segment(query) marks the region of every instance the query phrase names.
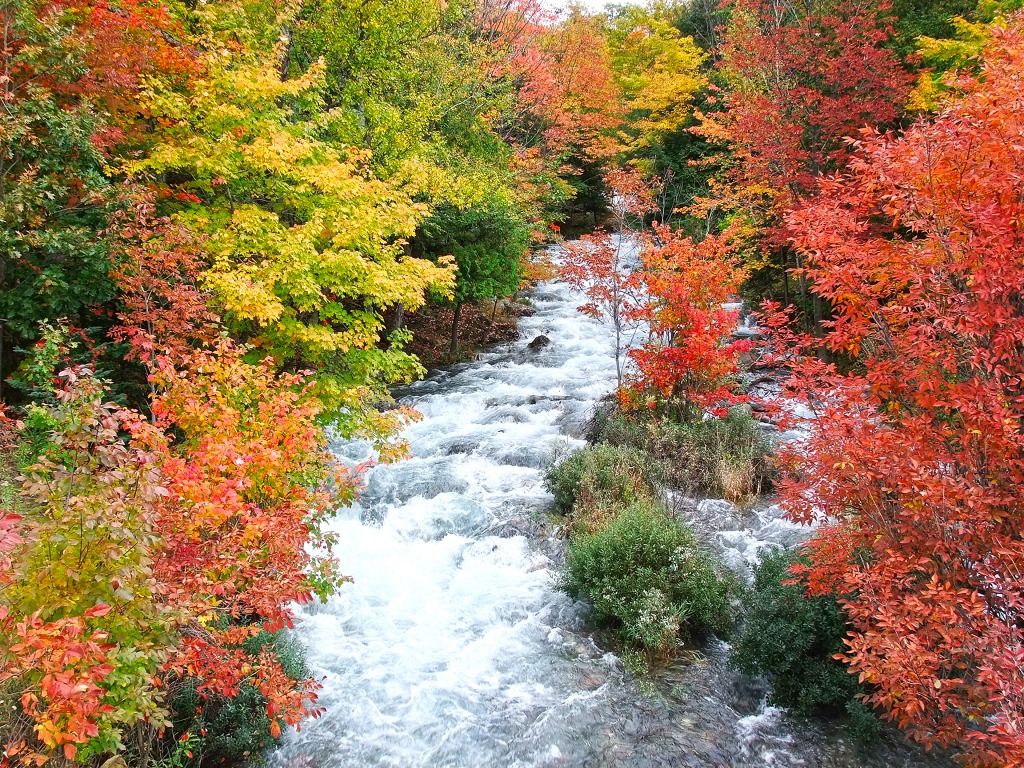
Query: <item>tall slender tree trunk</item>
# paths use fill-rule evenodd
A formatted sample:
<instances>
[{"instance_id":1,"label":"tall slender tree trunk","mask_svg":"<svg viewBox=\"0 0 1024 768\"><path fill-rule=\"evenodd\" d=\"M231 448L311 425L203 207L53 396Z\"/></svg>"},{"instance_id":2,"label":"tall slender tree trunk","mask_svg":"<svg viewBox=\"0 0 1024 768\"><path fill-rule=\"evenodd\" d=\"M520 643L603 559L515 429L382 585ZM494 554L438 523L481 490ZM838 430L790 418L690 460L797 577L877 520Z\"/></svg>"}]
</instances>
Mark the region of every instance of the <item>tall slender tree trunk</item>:
<instances>
[{"instance_id":1,"label":"tall slender tree trunk","mask_svg":"<svg viewBox=\"0 0 1024 768\"><path fill-rule=\"evenodd\" d=\"M824 338L825 335L823 323L824 319L824 301L820 295L815 294L813 298L813 304L814 326L813 333L816 338ZM817 357L824 362L829 362L831 357L828 349L824 346L819 345L817 349Z\"/></svg>"},{"instance_id":2,"label":"tall slender tree trunk","mask_svg":"<svg viewBox=\"0 0 1024 768\"><path fill-rule=\"evenodd\" d=\"M399 302L394 307L389 325L389 331L394 332L402 329L404 318L404 305Z\"/></svg>"},{"instance_id":3,"label":"tall slender tree trunk","mask_svg":"<svg viewBox=\"0 0 1024 768\"><path fill-rule=\"evenodd\" d=\"M451 332L451 340L449 353L454 361L458 353L458 339L459 325L462 307L462 303L456 303L453 316Z\"/></svg>"},{"instance_id":4,"label":"tall slender tree trunk","mask_svg":"<svg viewBox=\"0 0 1024 768\"><path fill-rule=\"evenodd\" d=\"M622 368L621 331L621 324L616 316L615 323L615 359L618 390L622 388L623 380Z\"/></svg>"},{"instance_id":5,"label":"tall slender tree trunk","mask_svg":"<svg viewBox=\"0 0 1024 768\"><path fill-rule=\"evenodd\" d=\"M790 306L790 295L788 275L788 257L785 250L782 255L782 266L784 306Z\"/></svg>"},{"instance_id":6,"label":"tall slender tree trunk","mask_svg":"<svg viewBox=\"0 0 1024 768\"><path fill-rule=\"evenodd\" d=\"M802 273L800 273L798 279L798 291L802 301L806 301L807 295L807 289L806 276ZM797 268L801 268L800 258L796 255L796 264Z\"/></svg>"}]
</instances>

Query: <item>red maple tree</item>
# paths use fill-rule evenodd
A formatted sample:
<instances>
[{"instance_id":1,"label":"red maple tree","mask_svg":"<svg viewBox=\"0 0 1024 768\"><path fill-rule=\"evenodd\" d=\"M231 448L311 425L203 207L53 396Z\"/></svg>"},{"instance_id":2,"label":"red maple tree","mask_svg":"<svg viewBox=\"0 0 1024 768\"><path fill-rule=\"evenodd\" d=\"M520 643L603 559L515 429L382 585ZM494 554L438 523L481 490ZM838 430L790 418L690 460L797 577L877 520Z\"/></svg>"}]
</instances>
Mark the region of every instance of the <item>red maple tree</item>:
<instances>
[{"instance_id":1,"label":"red maple tree","mask_svg":"<svg viewBox=\"0 0 1024 768\"><path fill-rule=\"evenodd\" d=\"M218 318L209 307L207 295L198 287L201 271L207 264L200 237L168 218L156 216L152 193L141 192L130 202L131 206L117 215L113 229L116 257L112 277L120 291L122 307L119 316L120 324L112 330L112 338L130 344L130 356L147 364L153 364L159 354L179 361L196 348L212 343L216 336Z\"/></svg>"},{"instance_id":2,"label":"red maple tree","mask_svg":"<svg viewBox=\"0 0 1024 768\"><path fill-rule=\"evenodd\" d=\"M783 218L785 212L816 193L820 179L843 168L851 153L846 139L863 127L891 124L901 113L913 79L886 44L890 35L889 3L885 0L810 0L798 4L783 0L732 0L732 19L724 34L719 66L729 89L719 100L722 108L704 111L695 132L727 149L722 158L725 178L715 191L715 208L741 208L762 230L764 247L781 259L783 269L791 264L792 255L787 255L791 234ZM819 321L824 311L819 306L815 308ZM806 295L806 287L801 281L800 292Z\"/></svg>"},{"instance_id":3,"label":"red maple tree","mask_svg":"<svg viewBox=\"0 0 1024 768\"><path fill-rule=\"evenodd\" d=\"M665 225L655 227L654 238L658 245L641 251L641 266L636 275L641 286L643 299L632 313L632 317L645 323L648 329L648 341L628 354L637 367L629 382L625 400L629 404L644 398L657 398L667 402L684 421L698 417L708 408L714 408L717 415L724 415L723 407L737 401L730 378L736 373L738 357L752 346L750 341L729 338L738 321L738 311L726 308L725 304L738 289L745 275L735 259L729 233L708 236L698 243ZM656 400L649 400L649 405L657 406Z\"/></svg>"},{"instance_id":4,"label":"red maple tree","mask_svg":"<svg viewBox=\"0 0 1024 768\"><path fill-rule=\"evenodd\" d=\"M808 260L807 280L835 309L823 340L797 339L804 352L792 386L817 410L808 441L790 447L783 459L790 472L782 492L794 519L821 523L805 573L812 593L835 592L842 597L852 625L846 661L873 689L868 698L924 744L965 745L974 763L1006 766L1024 764L1024 351L1024 202L1020 193L1024 158L1024 36L1018 16L1009 29L997 30L980 76L957 83L963 95L930 123L918 123L900 137L865 130L847 175L823 183L820 197L787 217L796 245ZM838 363L826 364L813 354L815 346L826 347Z\"/></svg>"},{"instance_id":5,"label":"red maple tree","mask_svg":"<svg viewBox=\"0 0 1024 768\"><path fill-rule=\"evenodd\" d=\"M316 682L290 680L272 650L264 649L255 660L240 648L242 641L261 632L293 626L293 603L304 604L328 595L339 582L330 553L330 539L319 526L337 506L353 500L363 467L350 471L335 464L324 444L324 435L316 420L323 406L311 393L312 383L300 374L276 374L270 359L255 365L245 362L239 349L224 341L211 351L197 352L177 367L162 357L153 378L160 393L151 405L159 428L183 436L176 444L159 446L165 495L159 504L161 544L152 569L169 609L188 617L180 629L180 641L170 651L164 670L196 680L199 692L236 696L242 681L254 685L266 699L272 736L280 735L280 722L295 725L314 710ZM309 555L307 544L320 554Z\"/></svg>"},{"instance_id":6,"label":"red maple tree","mask_svg":"<svg viewBox=\"0 0 1024 768\"><path fill-rule=\"evenodd\" d=\"M607 175L606 184L611 193L613 232L599 231L566 244L559 269L560 276L570 285L585 294L587 301L578 309L587 315L610 322L614 331L617 383L621 388L625 376L623 364L627 346L626 331L634 323L643 299L640 293L640 282L635 270L639 265L637 254L645 247L644 218L658 208L651 184L637 171L630 169L616 169Z\"/></svg>"},{"instance_id":7,"label":"red maple tree","mask_svg":"<svg viewBox=\"0 0 1024 768\"><path fill-rule=\"evenodd\" d=\"M516 108L498 128L504 138L521 147L537 147L547 157L562 159L575 152L589 158L608 158L619 148L611 132L621 121L623 113L619 90L615 82L607 48L600 25L594 18L574 13L564 19L537 0L512 0L499 3L483 3L478 10L480 34L486 36L493 57L488 74L497 79L506 79L515 86Z\"/></svg>"}]
</instances>

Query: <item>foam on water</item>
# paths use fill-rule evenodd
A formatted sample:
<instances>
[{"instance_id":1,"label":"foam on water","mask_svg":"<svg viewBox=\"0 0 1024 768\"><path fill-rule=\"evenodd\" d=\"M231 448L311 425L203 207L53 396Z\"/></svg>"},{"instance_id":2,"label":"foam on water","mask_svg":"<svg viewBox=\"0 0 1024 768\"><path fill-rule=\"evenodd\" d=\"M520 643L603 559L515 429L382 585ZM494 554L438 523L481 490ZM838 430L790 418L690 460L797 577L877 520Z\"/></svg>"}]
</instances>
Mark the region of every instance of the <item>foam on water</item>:
<instances>
[{"instance_id":1,"label":"foam on water","mask_svg":"<svg viewBox=\"0 0 1024 768\"><path fill-rule=\"evenodd\" d=\"M510 764L515 742L542 713L573 702L576 659L548 639L575 620L579 610L555 588L551 561L521 535L503 537L487 534L515 516L541 509L548 500L541 473L552 457L583 443L564 432L566 422L584 423L599 399L614 389L614 362L607 329L577 313L578 299L563 285L550 283L532 297L537 313L521 321L523 341L487 353L479 360L407 389L403 394L425 417L407 430L414 458L401 464L373 468L360 504L339 513L332 524L340 567L355 580L326 605L308 612L298 632L313 670L325 676L320 702L327 714L290 737L272 759L277 766L409 766ZM558 743L531 748L540 766L564 758ZM527 351L526 342L542 332L554 341L546 350Z\"/></svg>"}]
</instances>

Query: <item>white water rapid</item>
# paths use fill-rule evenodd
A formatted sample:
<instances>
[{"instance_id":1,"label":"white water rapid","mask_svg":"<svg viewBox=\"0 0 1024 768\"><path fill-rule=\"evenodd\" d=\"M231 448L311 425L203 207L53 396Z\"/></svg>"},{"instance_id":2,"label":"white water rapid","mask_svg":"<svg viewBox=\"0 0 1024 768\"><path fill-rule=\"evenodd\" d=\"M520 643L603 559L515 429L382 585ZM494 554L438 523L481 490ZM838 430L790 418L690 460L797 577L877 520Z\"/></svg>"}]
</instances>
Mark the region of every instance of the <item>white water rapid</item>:
<instances>
[{"instance_id":1,"label":"white water rapid","mask_svg":"<svg viewBox=\"0 0 1024 768\"><path fill-rule=\"evenodd\" d=\"M575 604L556 587L563 544L543 521L550 497L543 488L543 470L554 457L584 444L580 437L599 400L614 389L615 370L610 329L576 312L581 298L558 281L542 285L531 294L536 313L521 320L521 341L485 352L477 361L440 372L398 394L425 416L408 430L413 459L372 469L361 501L332 520L341 570L355 579L326 604L304 611L296 635L306 650L311 672L324 680L319 702L327 713L286 736L283 746L269 756L273 768L522 768L603 766L937 766L898 746L882 746L878 757L867 758L826 727L793 722L780 710L762 706L764 688L741 681L725 667L726 644L710 645L703 660L673 667L643 692L614 655L598 647L586 629L584 606ZM711 543L737 568L767 542L793 536L772 506L745 514L723 501L702 507L721 524L711 526ZM353 461L364 457L365 445L336 445L337 453ZM526 344L541 333L552 341L534 352Z\"/></svg>"}]
</instances>

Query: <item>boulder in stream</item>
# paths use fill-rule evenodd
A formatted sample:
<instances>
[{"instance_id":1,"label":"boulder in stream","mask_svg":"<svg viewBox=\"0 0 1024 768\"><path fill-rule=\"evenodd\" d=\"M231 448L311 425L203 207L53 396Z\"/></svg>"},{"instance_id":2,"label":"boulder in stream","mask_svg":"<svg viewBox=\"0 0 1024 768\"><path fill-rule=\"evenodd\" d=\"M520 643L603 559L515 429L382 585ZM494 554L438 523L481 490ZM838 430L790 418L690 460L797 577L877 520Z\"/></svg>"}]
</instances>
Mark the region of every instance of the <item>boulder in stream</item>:
<instances>
[{"instance_id":1,"label":"boulder in stream","mask_svg":"<svg viewBox=\"0 0 1024 768\"><path fill-rule=\"evenodd\" d=\"M530 350L537 351L546 347L552 342L546 335L541 334L537 336L527 345Z\"/></svg>"}]
</instances>

